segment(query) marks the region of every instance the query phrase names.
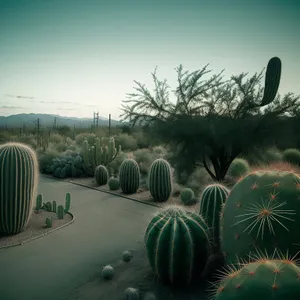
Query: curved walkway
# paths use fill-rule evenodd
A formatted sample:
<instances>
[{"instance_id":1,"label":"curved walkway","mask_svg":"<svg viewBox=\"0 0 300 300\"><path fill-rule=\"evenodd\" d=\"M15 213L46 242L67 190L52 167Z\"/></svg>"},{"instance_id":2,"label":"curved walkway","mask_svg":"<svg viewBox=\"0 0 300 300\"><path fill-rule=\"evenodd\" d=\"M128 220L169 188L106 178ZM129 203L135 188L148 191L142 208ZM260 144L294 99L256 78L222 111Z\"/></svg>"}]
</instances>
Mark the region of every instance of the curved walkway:
<instances>
[{"instance_id":1,"label":"curved walkway","mask_svg":"<svg viewBox=\"0 0 300 300\"><path fill-rule=\"evenodd\" d=\"M74 214L76 219L74 223L47 236L19 246L0 250L0 300L58 300L69 299L68 296L74 287L87 281L90 275L101 270L102 266L118 259L124 250L140 247L148 223L151 219L157 208L101 192L64 182L42 177L40 179L39 192L43 194L45 201L51 201L64 202L65 193L70 192L72 196L70 211Z\"/></svg>"}]
</instances>

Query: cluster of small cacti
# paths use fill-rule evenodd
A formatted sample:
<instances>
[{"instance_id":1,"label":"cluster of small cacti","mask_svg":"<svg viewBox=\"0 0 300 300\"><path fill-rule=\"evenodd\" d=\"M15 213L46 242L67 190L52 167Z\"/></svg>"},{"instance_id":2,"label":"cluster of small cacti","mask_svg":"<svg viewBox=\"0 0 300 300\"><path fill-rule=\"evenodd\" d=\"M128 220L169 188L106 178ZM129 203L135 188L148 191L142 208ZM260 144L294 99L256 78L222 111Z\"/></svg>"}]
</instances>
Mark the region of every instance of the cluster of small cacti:
<instances>
[{"instance_id":1,"label":"cluster of small cacti","mask_svg":"<svg viewBox=\"0 0 300 300\"><path fill-rule=\"evenodd\" d=\"M49 172L47 173L53 174L54 177L60 178L64 178L73 177L73 178L80 177L85 173L84 168L82 156L78 155L76 157L70 156L66 156L58 158L53 159L53 163L52 164L49 168Z\"/></svg>"},{"instance_id":2,"label":"cluster of small cacti","mask_svg":"<svg viewBox=\"0 0 300 300\"><path fill-rule=\"evenodd\" d=\"M95 140L95 144L91 146L87 140L84 141L82 151L84 167L87 174L94 177L96 167L100 165L106 166L115 159L121 150L121 146L119 146L117 150L114 138L110 138L106 146L104 142L104 138L101 139L97 138Z\"/></svg>"}]
</instances>

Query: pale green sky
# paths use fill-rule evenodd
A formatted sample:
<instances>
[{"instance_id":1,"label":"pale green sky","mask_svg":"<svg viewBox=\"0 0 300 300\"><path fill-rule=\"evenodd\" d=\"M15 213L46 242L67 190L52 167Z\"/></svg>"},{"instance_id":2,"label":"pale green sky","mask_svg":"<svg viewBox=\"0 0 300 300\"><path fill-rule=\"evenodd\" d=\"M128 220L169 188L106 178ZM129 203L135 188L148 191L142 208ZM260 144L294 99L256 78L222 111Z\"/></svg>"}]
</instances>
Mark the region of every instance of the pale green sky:
<instances>
[{"instance_id":1,"label":"pale green sky","mask_svg":"<svg viewBox=\"0 0 300 300\"><path fill-rule=\"evenodd\" d=\"M20 113L47 113L83 117L92 116L94 110L98 110L100 115L106 117L110 112L115 120L119 118L121 102L133 89L133 79L152 87L151 73L157 65L160 78L167 78L172 88L176 88L176 74L174 70L181 62L185 68L192 70L199 69L209 62L212 69L217 72L224 68L226 77L243 72L255 73L262 70L273 55L281 58L283 65L280 93L293 92L300 95L300 84L299 80L300 58L299 20L300 6L297 0L253 0L249 1L219 0L187 0L183 1L169 0L105 0L0 0L0 115L8 115Z\"/></svg>"}]
</instances>

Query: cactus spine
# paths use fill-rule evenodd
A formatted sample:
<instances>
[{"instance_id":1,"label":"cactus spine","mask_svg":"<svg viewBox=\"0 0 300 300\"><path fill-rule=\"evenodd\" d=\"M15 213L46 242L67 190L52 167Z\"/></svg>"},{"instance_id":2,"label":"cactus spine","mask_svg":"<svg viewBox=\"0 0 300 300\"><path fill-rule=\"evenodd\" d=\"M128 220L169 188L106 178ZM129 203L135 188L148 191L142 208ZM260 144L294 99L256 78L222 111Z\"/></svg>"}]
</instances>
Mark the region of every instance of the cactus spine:
<instances>
[{"instance_id":1,"label":"cactus spine","mask_svg":"<svg viewBox=\"0 0 300 300\"><path fill-rule=\"evenodd\" d=\"M204 268L210 253L210 249L208 228L203 218L195 213L188 212L176 206L171 206L159 212L150 222L145 233L145 241L148 259L151 266L155 273L161 280L175 284L189 284L193 279L198 278Z\"/></svg>"},{"instance_id":2,"label":"cactus spine","mask_svg":"<svg viewBox=\"0 0 300 300\"><path fill-rule=\"evenodd\" d=\"M271 260L262 258L254 262L246 264L242 264L242 268L236 270L231 268L216 287L213 288L213 292L212 299L218 300L241 299L247 300L260 299L272 300L295 299L299 298L300 292L300 283L299 279L300 271L300 267L295 264L292 260L282 259L284 260Z\"/></svg>"},{"instance_id":3,"label":"cactus spine","mask_svg":"<svg viewBox=\"0 0 300 300\"><path fill-rule=\"evenodd\" d=\"M151 195L155 201L160 202L164 202L168 200L171 195L172 189L172 179L171 168L169 164L166 160L162 159L156 159L152 164L150 168L149 175L149 190Z\"/></svg>"},{"instance_id":4,"label":"cactus spine","mask_svg":"<svg viewBox=\"0 0 300 300\"><path fill-rule=\"evenodd\" d=\"M247 176L234 186L229 195L225 203L221 216L221 246L226 255L226 259L228 263L235 263L237 255L241 259L248 259L249 253L259 249L269 255L273 253L276 248L293 256L299 255L300 227L300 202L299 198L300 184L300 177L296 174L289 172L271 171L265 170L263 171L257 171Z\"/></svg>"},{"instance_id":5,"label":"cactus spine","mask_svg":"<svg viewBox=\"0 0 300 300\"><path fill-rule=\"evenodd\" d=\"M108 172L106 167L102 165L100 165L96 168L95 173L95 179L98 185L106 185L108 180Z\"/></svg>"},{"instance_id":6,"label":"cactus spine","mask_svg":"<svg viewBox=\"0 0 300 300\"><path fill-rule=\"evenodd\" d=\"M108 145L104 146L104 139L95 138L95 144L92 146L89 145L87 140L84 141L83 146L83 161L86 172L91 176L94 176L96 167L100 165L106 166L115 159L121 150L121 146L116 149L114 137L109 139Z\"/></svg>"},{"instance_id":7,"label":"cactus spine","mask_svg":"<svg viewBox=\"0 0 300 300\"><path fill-rule=\"evenodd\" d=\"M65 214L63 205L59 205L57 208L57 215L58 219L63 219L64 218L64 214Z\"/></svg>"},{"instance_id":8,"label":"cactus spine","mask_svg":"<svg viewBox=\"0 0 300 300\"><path fill-rule=\"evenodd\" d=\"M131 194L135 193L138 189L140 184L140 171L138 163L135 160L131 159L125 159L120 166L119 175L120 186L124 194Z\"/></svg>"},{"instance_id":9,"label":"cactus spine","mask_svg":"<svg viewBox=\"0 0 300 300\"><path fill-rule=\"evenodd\" d=\"M220 217L222 208L225 201L228 196L229 192L226 187L220 184L213 184L207 186L203 191L201 196L200 205L200 209L199 213L203 216L207 224L211 231L211 233L214 250L217 251L219 250L220 242Z\"/></svg>"},{"instance_id":10,"label":"cactus spine","mask_svg":"<svg viewBox=\"0 0 300 300\"><path fill-rule=\"evenodd\" d=\"M65 206L64 212L66 213L69 212L70 208L71 199L71 195L70 193L66 193Z\"/></svg>"},{"instance_id":11,"label":"cactus spine","mask_svg":"<svg viewBox=\"0 0 300 300\"><path fill-rule=\"evenodd\" d=\"M0 146L0 168L1 172L0 181L0 233L4 235L9 235L16 234L22 231L29 221L33 210L35 198L36 200L39 173L38 162L35 152L28 146L18 143L8 143Z\"/></svg>"}]
</instances>

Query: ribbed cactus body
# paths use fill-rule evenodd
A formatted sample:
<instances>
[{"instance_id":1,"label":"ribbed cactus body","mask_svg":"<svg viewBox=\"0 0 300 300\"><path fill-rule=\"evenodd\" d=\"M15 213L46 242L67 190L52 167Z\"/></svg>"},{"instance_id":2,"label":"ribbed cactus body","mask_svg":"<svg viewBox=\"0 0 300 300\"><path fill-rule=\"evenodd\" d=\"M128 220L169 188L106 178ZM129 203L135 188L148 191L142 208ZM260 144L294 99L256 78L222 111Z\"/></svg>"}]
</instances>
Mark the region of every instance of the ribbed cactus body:
<instances>
[{"instance_id":1,"label":"ribbed cactus body","mask_svg":"<svg viewBox=\"0 0 300 300\"><path fill-rule=\"evenodd\" d=\"M106 167L102 165L100 165L96 168L95 173L95 179L98 185L106 185L108 180L108 171Z\"/></svg>"},{"instance_id":2,"label":"ribbed cactus body","mask_svg":"<svg viewBox=\"0 0 300 300\"><path fill-rule=\"evenodd\" d=\"M7 235L16 234L22 231L29 221L33 210L37 193L38 179L39 174L38 161L35 153L32 149L25 145L17 143L8 143L0 146L0 234Z\"/></svg>"},{"instance_id":3,"label":"ribbed cactus body","mask_svg":"<svg viewBox=\"0 0 300 300\"><path fill-rule=\"evenodd\" d=\"M191 205L196 203L195 196L195 195L192 189L188 188L185 188L181 190L180 194L180 198L184 205Z\"/></svg>"},{"instance_id":4,"label":"ribbed cactus body","mask_svg":"<svg viewBox=\"0 0 300 300\"><path fill-rule=\"evenodd\" d=\"M118 190L120 187L120 182L118 178L112 177L110 179L109 177L108 183L109 189L113 191Z\"/></svg>"},{"instance_id":5,"label":"ribbed cactus body","mask_svg":"<svg viewBox=\"0 0 300 300\"><path fill-rule=\"evenodd\" d=\"M36 198L36 210L38 211L42 208L42 204L43 196L40 194L38 194Z\"/></svg>"},{"instance_id":6,"label":"ribbed cactus body","mask_svg":"<svg viewBox=\"0 0 300 300\"><path fill-rule=\"evenodd\" d=\"M140 171L138 163L135 160L131 159L125 159L120 166L119 175L120 186L124 194L131 194L136 193L139 187L140 183Z\"/></svg>"},{"instance_id":7,"label":"ribbed cactus body","mask_svg":"<svg viewBox=\"0 0 300 300\"><path fill-rule=\"evenodd\" d=\"M292 256L296 255L300 249L300 201L299 197L300 193L300 177L292 172L266 171L257 171L247 176L234 186L224 205L221 216L221 238L222 250L225 252L227 263L235 263L237 256L242 259L247 259L250 251L256 251L256 247L270 256L276 247L284 253L288 253Z\"/></svg>"},{"instance_id":8,"label":"ribbed cactus body","mask_svg":"<svg viewBox=\"0 0 300 300\"><path fill-rule=\"evenodd\" d=\"M58 219L63 219L64 217L65 211L63 205L59 205L57 208L57 215Z\"/></svg>"},{"instance_id":9,"label":"ribbed cactus body","mask_svg":"<svg viewBox=\"0 0 300 300\"><path fill-rule=\"evenodd\" d=\"M65 213L69 212L70 208L71 200L71 195L68 191L68 193L66 193L65 200L65 207L64 211Z\"/></svg>"},{"instance_id":10,"label":"ribbed cactus body","mask_svg":"<svg viewBox=\"0 0 300 300\"><path fill-rule=\"evenodd\" d=\"M155 201L159 202L163 202L167 201L170 197L172 192L172 177L170 164L165 160L163 159L156 159L152 164L150 168L149 175L149 190L151 195Z\"/></svg>"},{"instance_id":11,"label":"ribbed cactus body","mask_svg":"<svg viewBox=\"0 0 300 300\"><path fill-rule=\"evenodd\" d=\"M199 276L203 270L210 253L210 249L208 228L203 218L195 213L188 212L176 206L170 206L160 212L152 219L147 228L145 235L145 241L148 259L151 266L157 276L163 281L176 285L181 285L188 284Z\"/></svg>"},{"instance_id":12,"label":"ribbed cactus body","mask_svg":"<svg viewBox=\"0 0 300 300\"><path fill-rule=\"evenodd\" d=\"M57 209L57 205L56 201L53 201L52 204L52 211L56 213Z\"/></svg>"},{"instance_id":13,"label":"ribbed cactus body","mask_svg":"<svg viewBox=\"0 0 300 300\"><path fill-rule=\"evenodd\" d=\"M278 260L260 259L255 262L243 265L239 270L229 269L227 273L223 278L220 283L213 291L212 299L217 300L234 300L241 299L246 300L261 299L270 300L299 299L300 291L300 267L296 265L293 261L285 259L283 260Z\"/></svg>"},{"instance_id":14,"label":"ribbed cactus body","mask_svg":"<svg viewBox=\"0 0 300 300\"><path fill-rule=\"evenodd\" d=\"M261 105L266 105L272 102L274 99L277 93L279 87L281 75L281 61L278 57L274 57L269 60L267 67L265 78L265 83L263 99L262 100Z\"/></svg>"},{"instance_id":15,"label":"ribbed cactus body","mask_svg":"<svg viewBox=\"0 0 300 300\"><path fill-rule=\"evenodd\" d=\"M210 228L214 249L218 250L220 243L220 216L223 205L227 197L228 197L229 191L225 186L218 184L211 184L206 187L203 191L201 196L200 205L200 209L199 213L205 220L209 228Z\"/></svg>"}]
</instances>

